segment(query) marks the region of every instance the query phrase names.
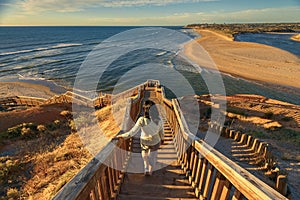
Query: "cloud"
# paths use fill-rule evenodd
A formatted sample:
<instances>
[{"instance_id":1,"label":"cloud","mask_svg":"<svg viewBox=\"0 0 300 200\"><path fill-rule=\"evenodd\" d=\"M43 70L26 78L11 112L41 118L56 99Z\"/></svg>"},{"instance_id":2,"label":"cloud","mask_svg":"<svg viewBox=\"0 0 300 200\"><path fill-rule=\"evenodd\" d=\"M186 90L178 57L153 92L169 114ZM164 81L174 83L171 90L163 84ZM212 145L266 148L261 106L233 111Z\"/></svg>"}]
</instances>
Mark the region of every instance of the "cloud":
<instances>
[{"instance_id":1,"label":"cloud","mask_svg":"<svg viewBox=\"0 0 300 200\"><path fill-rule=\"evenodd\" d=\"M44 13L38 13L39 15L28 14L31 10L34 14L38 12L33 10L46 11L55 10L62 12L73 12L82 10L87 8L85 2L88 1L90 6L99 6L98 0L85 0L72 2L69 0L42 0L38 1L32 0L28 0L25 2L35 2L33 3L26 4L28 12L17 12L12 15L7 15L7 17L1 17L2 12L0 12L0 24L13 25L83 25L151 25L183 25L195 23L240 23L263 22L300 22L300 6L275 8L251 9L236 11L219 11L217 10L209 12L205 11L201 12L190 12L176 13L168 15L164 13L160 15L157 13L149 16L149 12L147 15L136 17L131 17L131 15L122 14L118 15L112 15L109 17L100 13L88 13L88 10L82 13L76 13L64 14L63 18L56 17L57 13L53 12L48 15L44 15ZM17 14L23 17L21 18L16 18ZM47 2L45 1L50 2L46 5L42 3ZM95 5L90 2L94 1ZM61 8L57 8L59 4ZM141 6L141 1L139 1Z\"/></svg>"},{"instance_id":2,"label":"cloud","mask_svg":"<svg viewBox=\"0 0 300 200\"><path fill-rule=\"evenodd\" d=\"M244 10L233 12L228 12L220 13L216 15L218 21L229 22L282 22L289 22L300 21L300 15L297 13L300 13L300 6L295 6L297 7L288 7L274 8L254 9Z\"/></svg>"},{"instance_id":3,"label":"cloud","mask_svg":"<svg viewBox=\"0 0 300 200\"><path fill-rule=\"evenodd\" d=\"M165 16L142 17L138 18L102 18L100 17L90 18L87 23L93 25L184 25L194 23L232 23L269 22L289 22L300 21L300 16L296 13L300 13L300 7L286 7L284 8L272 8L260 9L244 10L232 12L216 12L208 13L204 12L188 13L175 13L171 15Z\"/></svg>"},{"instance_id":4,"label":"cloud","mask_svg":"<svg viewBox=\"0 0 300 200\"><path fill-rule=\"evenodd\" d=\"M161 6L170 4L183 3L209 2L220 1L218 0L23 0L18 3L24 11L33 13L36 12L50 11L65 12L75 12L84 10L90 7L122 7L143 6L150 5L157 6Z\"/></svg>"}]
</instances>

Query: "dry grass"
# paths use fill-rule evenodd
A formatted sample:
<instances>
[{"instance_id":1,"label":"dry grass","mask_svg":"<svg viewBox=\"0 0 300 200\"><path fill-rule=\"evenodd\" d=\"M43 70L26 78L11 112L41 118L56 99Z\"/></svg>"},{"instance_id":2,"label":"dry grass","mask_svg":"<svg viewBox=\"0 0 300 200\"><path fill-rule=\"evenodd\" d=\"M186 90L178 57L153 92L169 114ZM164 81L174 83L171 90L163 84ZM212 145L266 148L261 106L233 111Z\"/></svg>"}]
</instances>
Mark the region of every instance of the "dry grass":
<instances>
[{"instance_id":1,"label":"dry grass","mask_svg":"<svg viewBox=\"0 0 300 200\"><path fill-rule=\"evenodd\" d=\"M27 181L23 187L23 191L27 197L33 197L33 199L49 199L66 183L84 166L86 165L91 158L91 156L88 151L84 148L78 135L76 134L69 134L66 138L62 144L57 146L54 150L36 154L31 158L33 161L32 178Z\"/></svg>"},{"instance_id":2,"label":"dry grass","mask_svg":"<svg viewBox=\"0 0 300 200\"><path fill-rule=\"evenodd\" d=\"M22 123L18 125L13 124L14 126L0 133L0 141L2 144L0 147L0 182L0 199L50 199L83 167L87 164L92 157L93 153L89 147L94 148L92 151L98 152L105 144L98 139L102 137L108 140L120 131L119 122L117 122L112 115L112 107L106 107L97 111L93 114L85 113L79 115L76 126L68 105L48 105L46 106L33 108L23 111L15 111L6 113L9 120L16 118L22 122L22 115L24 119L30 114L31 123ZM92 134L90 147L86 144L81 135L82 129L86 129L88 134ZM104 135L99 135L99 132L88 131L96 124L95 129L101 128ZM0 123L6 123L2 118ZM76 128L83 126L77 132Z\"/></svg>"},{"instance_id":3,"label":"dry grass","mask_svg":"<svg viewBox=\"0 0 300 200\"><path fill-rule=\"evenodd\" d=\"M91 159L91 155L89 153L83 146L79 136L75 133L71 133L71 131L68 127L68 122L66 121L55 129L47 130L44 125L39 125L39 131L44 132L37 137L24 139L21 137L7 141L5 148L0 152L9 154L8 155L1 157L1 169L0 174L1 182L0 187L1 191L9 190L12 193L11 187L18 191L21 198L45 199L49 199L83 167ZM26 128L26 134L30 132L32 134L33 130ZM6 193L6 198L10 198L11 194ZM24 128L21 129L22 133L24 132ZM4 193L0 195L4 198ZM9 155L13 150L17 150L13 152Z\"/></svg>"}]
</instances>

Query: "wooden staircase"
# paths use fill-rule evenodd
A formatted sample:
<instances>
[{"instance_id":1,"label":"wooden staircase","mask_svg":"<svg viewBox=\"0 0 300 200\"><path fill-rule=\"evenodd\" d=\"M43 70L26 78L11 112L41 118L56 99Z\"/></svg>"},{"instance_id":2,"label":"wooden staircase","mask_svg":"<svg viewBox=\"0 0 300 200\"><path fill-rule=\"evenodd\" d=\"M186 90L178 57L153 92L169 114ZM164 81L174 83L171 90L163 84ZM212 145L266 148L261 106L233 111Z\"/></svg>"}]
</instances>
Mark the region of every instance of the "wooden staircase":
<instances>
[{"instance_id":1,"label":"wooden staircase","mask_svg":"<svg viewBox=\"0 0 300 200\"><path fill-rule=\"evenodd\" d=\"M122 130L128 131L132 125L130 119L136 121L141 112L142 100L145 98L156 99L156 103L160 105L165 112L160 116L164 117L165 142L158 151L157 168L151 176L144 176L143 171L143 164L138 136L127 140L122 139L115 141L111 141L97 153L91 161L56 194L53 200L77 200L88 199L92 200L121 199L140 199L145 200L158 199L209 199L216 200L241 199L260 200L287 199L287 198L212 147L203 140L199 139L195 140L195 135L191 133L187 125L179 103L176 99L170 100L165 97L164 88L160 86L159 81L147 81L146 83L139 86L133 90L138 92L136 96L129 98L124 117ZM219 126L215 128L221 130Z\"/></svg>"},{"instance_id":2,"label":"wooden staircase","mask_svg":"<svg viewBox=\"0 0 300 200\"><path fill-rule=\"evenodd\" d=\"M143 200L151 200L158 199L156 200L169 199L196 199L194 191L192 187L190 186L185 174L181 168L181 165L177 161L177 155L176 150L174 145L173 134L169 124L165 121L164 123L165 139L164 143L158 151L157 168L153 173L152 176L144 176L143 171L143 163L141 155L139 159L137 156L131 156L128 167L136 166L140 167L140 173L126 173L120 192L117 199L124 200L140 199ZM132 152L140 153L141 150L138 138L134 138L133 143Z\"/></svg>"}]
</instances>

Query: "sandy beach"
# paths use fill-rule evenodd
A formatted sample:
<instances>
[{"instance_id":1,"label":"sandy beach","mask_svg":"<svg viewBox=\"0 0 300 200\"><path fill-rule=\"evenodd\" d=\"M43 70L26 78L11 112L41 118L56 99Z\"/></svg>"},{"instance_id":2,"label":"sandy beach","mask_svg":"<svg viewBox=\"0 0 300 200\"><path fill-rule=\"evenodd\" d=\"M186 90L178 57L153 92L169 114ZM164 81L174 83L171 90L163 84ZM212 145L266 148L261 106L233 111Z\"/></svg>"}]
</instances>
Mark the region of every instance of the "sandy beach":
<instances>
[{"instance_id":1,"label":"sandy beach","mask_svg":"<svg viewBox=\"0 0 300 200\"><path fill-rule=\"evenodd\" d=\"M300 34L295 34L297 35L293 35L291 38L292 40L300 42Z\"/></svg>"},{"instance_id":2,"label":"sandy beach","mask_svg":"<svg viewBox=\"0 0 300 200\"><path fill-rule=\"evenodd\" d=\"M219 71L238 77L261 82L265 82L273 84L300 88L300 83L299 79L300 75L300 58L292 53L273 47L256 43L231 41L232 39L209 30L196 30L202 37L190 42L186 44L184 52L187 57L201 66L203 66L203 60L201 60L201 56L196 50L199 43L209 54L214 61ZM213 69L213 66L206 65L205 67Z\"/></svg>"},{"instance_id":3,"label":"sandy beach","mask_svg":"<svg viewBox=\"0 0 300 200\"><path fill-rule=\"evenodd\" d=\"M49 98L55 95L57 93L52 92L49 87L37 84L28 83L22 82L0 82L0 98L4 97L15 96L28 96L32 97Z\"/></svg>"}]
</instances>

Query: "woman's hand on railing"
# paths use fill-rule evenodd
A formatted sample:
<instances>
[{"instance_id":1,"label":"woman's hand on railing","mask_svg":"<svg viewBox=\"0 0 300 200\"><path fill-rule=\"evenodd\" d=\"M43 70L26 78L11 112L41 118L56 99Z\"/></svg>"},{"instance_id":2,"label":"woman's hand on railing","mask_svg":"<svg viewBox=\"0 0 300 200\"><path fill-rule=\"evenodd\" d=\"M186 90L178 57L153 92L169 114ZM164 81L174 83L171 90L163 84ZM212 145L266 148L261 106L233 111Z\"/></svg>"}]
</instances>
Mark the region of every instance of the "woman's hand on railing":
<instances>
[{"instance_id":1,"label":"woman's hand on railing","mask_svg":"<svg viewBox=\"0 0 300 200\"><path fill-rule=\"evenodd\" d=\"M119 135L116 136L111 139L114 140L120 140L118 139L123 138Z\"/></svg>"},{"instance_id":2,"label":"woman's hand on railing","mask_svg":"<svg viewBox=\"0 0 300 200\"><path fill-rule=\"evenodd\" d=\"M120 138L124 138L120 135L124 133L123 129L122 131L121 129L118 134L118 135L113 137L112 140L119 140Z\"/></svg>"}]
</instances>

